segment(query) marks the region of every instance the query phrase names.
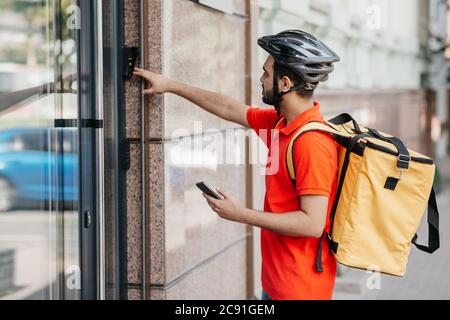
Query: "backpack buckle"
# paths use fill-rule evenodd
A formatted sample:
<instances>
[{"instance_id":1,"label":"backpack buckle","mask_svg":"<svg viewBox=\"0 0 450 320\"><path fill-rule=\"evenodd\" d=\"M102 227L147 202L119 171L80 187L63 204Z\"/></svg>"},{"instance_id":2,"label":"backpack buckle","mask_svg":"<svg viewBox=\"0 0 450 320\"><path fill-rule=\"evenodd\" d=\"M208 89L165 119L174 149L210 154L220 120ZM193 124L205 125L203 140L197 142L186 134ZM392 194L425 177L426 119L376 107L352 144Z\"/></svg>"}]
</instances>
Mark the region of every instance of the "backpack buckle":
<instances>
[{"instance_id":1,"label":"backpack buckle","mask_svg":"<svg viewBox=\"0 0 450 320\"><path fill-rule=\"evenodd\" d=\"M397 158L397 167L400 169L408 169L409 167L409 163L411 160L411 155L399 154Z\"/></svg>"},{"instance_id":2,"label":"backpack buckle","mask_svg":"<svg viewBox=\"0 0 450 320\"><path fill-rule=\"evenodd\" d=\"M411 159L411 156L410 155L400 154L398 156L398 161L401 162L405 163L409 163Z\"/></svg>"}]
</instances>

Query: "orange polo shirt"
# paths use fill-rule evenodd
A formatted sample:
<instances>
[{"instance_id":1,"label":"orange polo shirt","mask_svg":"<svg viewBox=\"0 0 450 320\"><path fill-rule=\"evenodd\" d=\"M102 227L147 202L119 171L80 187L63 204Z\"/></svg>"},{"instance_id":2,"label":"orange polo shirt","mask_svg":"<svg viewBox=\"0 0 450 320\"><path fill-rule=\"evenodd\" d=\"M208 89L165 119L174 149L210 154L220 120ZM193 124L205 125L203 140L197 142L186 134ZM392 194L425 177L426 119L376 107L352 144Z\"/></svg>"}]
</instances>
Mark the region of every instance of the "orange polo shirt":
<instances>
[{"instance_id":1,"label":"orange polo shirt","mask_svg":"<svg viewBox=\"0 0 450 320\"><path fill-rule=\"evenodd\" d=\"M301 209L301 195L324 195L329 196L327 215L325 228L329 231L330 223L329 216L336 193L338 181L338 145L333 139L330 134L316 131L305 133L298 137L294 145L294 162L296 173L296 183L295 188L290 179L286 164L286 149L291 138L300 127L311 121L325 121L321 115L319 103L315 102L313 106L300 114L286 126L286 120L281 121L276 130L272 130L278 119L276 111L272 109L249 108L247 115L247 120L251 128L254 129L269 149L265 180L266 190L263 211L280 214ZM316 272L315 263L319 242L319 238L286 236L261 228L262 280L262 286L265 292L273 299L331 299L334 285L336 270L336 262L333 254L329 251L327 241L323 241L322 258L323 272Z\"/></svg>"}]
</instances>

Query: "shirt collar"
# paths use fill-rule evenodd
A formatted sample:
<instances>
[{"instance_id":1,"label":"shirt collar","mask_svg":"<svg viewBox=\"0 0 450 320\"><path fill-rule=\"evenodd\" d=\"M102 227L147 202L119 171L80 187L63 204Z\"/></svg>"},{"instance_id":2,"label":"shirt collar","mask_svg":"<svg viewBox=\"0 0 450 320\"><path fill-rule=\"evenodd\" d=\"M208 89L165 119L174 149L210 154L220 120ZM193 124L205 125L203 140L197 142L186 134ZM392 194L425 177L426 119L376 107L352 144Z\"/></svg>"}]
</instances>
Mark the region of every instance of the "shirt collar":
<instances>
[{"instance_id":1,"label":"shirt collar","mask_svg":"<svg viewBox=\"0 0 450 320\"><path fill-rule=\"evenodd\" d=\"M307 123L311 121L319 121L323 120L322 116L320 112L320 105L318 102L314 101L313 106L306 110L301 113L288 124L287 126L280 128L280 132L286 135L288 135L291 133L295 130L303 126ZM282 121L285 125L286 119Z\"/></svg>"}]
</instances>

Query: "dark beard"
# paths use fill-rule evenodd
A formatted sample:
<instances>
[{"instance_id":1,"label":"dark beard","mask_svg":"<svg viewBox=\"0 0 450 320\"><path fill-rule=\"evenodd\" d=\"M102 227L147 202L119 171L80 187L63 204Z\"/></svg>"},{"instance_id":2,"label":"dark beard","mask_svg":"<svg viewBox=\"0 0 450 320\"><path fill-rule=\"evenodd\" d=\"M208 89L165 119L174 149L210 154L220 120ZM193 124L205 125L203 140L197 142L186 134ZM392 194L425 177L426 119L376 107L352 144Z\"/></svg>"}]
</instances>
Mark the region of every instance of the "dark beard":
<instances>
[{"instance_id":1,"label":"dark beard","mask_svg":"<svg viewBox=\"0 0 450 320\"><path fill-rule=\"evenodd\" d=\"M274 102L273 91L269 91L265 95L263 90L263 95L262 99L264 103L270 105L274 106L275 110L277 111L277 115L280 116L280 110L278 105L278 107L274 105Z\"/></svg>"},{"instance_id":2,"label":"dark beard","mask_svg":"<svg viewBox=\"0 0 450 320\"><path fill-rule=\"evenodd\" d=\"M273 105L274 101L273 102L273 98L268 98L270 97L263 96L262 100L265 104L272 105Z\"/></svg>"},{"instance_id":3,"label":"dark beard","mask_svg":"<svg viewBox=\"0 0 450 320\"><path fill-rule=\"evenodd\" d=\"M269 105L273 105L274 103L273 90L266 92L265 92L263 88L263 92L262 100L264 103Z\"/></svg>"}]
</instances>

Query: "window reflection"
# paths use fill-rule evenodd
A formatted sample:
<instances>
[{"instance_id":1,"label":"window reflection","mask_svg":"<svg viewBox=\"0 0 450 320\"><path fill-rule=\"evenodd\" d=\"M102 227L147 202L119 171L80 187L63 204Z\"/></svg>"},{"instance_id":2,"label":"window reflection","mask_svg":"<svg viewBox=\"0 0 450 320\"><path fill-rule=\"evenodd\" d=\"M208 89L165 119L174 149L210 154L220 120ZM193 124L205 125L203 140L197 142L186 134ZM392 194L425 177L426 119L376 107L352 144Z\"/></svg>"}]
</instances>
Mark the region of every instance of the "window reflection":
<instances>
[{"instance_id":1,"label":"window reflection","mask_svg":"<svg viewBox=\"0 0 450 320\"><path fill-rule=\"evenodd\" d=\"M78 134L76 128L54 128L54 119L77 119L76 71L77 65L75 30L69 30L66 23L68 6L76 4L76 0L1 0L0 5L0 299L76 299L80 298L79 275L78 194Z\"/></svg>"}]
</instances>

